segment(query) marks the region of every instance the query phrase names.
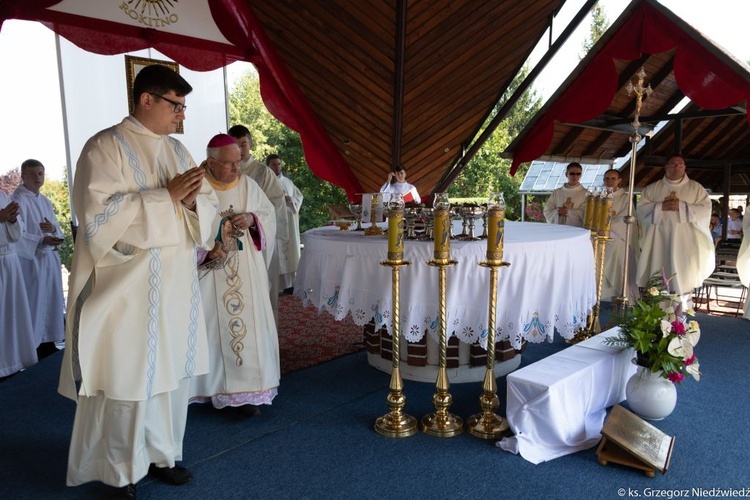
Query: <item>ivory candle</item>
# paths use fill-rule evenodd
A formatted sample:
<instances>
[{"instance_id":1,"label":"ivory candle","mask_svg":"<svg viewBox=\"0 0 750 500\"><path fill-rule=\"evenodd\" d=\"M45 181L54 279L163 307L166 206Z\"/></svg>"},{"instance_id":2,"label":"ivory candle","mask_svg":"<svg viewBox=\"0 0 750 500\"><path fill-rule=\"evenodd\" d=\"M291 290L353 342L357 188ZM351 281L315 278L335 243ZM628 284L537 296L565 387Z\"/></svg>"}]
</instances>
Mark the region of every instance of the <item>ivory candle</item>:
<instances>
[{"instance_id":1,"label":"ivory candle","mask_svg":"<svg viewBox=\"0 0 750 500\"><path fill-rule=\"evenodd\" d=\"M389 210L388 227L388 261L399 261L403 260L404 254L404 210Z\"/></svg>"},{"instance_id":2,"label":"ivory candle","mask_svg":"<svg viewBox=\"0 0 750 500\"><path fill-rule=\"evenodd\" d=\"M435 209L433 213L434 221L434 260L449 260L450 256L450 245L451 223L448 209Z\"/></svg>"},{"instance_id":3,"label":"ivory candle","mask_svg":"<svg viewBox=\"0 0 750 500\"><path fill-rule=\"evenodd\" d=\"M503 253L504 231L504 225L505 209L498 207L491 207L488 212L488 225L487 250L486 257L488 261L502 261Z\"/></svg>"},{"instance_id":4,"label":"ivory candle","mask_svg":"<svg viewBox=\"0 0 750 500\"><path fill-rule=\"evenodd\" d=\"M613 202L612 197L608 196L602 197L601 210L599 215L600 217L598 224L598 231L605 232L608 226L610 216L610 212L612 208Z\"/></svg>"},{"instance_id":5,"label":"ivory candle","mask_svg":"<svg viewBox=\"0 0 750 500\"><path fill-rule=\"evenodd\" d=\"M588 193L586 197L586 203L584 223L584 229L592 229L596 199L596 197L592 193Z\"/></svg>"}]
</instances>

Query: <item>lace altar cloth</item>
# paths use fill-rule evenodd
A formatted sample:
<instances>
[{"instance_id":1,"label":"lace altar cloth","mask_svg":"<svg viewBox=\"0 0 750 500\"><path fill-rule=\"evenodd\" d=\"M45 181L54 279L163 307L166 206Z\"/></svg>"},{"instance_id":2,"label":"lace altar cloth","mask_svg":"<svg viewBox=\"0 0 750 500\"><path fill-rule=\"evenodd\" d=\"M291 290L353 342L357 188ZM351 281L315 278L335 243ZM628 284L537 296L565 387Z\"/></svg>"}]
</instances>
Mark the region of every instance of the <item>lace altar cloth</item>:
<instances>
[{"instance_id":1,"label":"lace altar cloth","mask_svg":"<svg viewBox=\"0 0 750 500\"><path fill-rule=\"evenodd\" d=\"M595 273L589 231L575 227L537 223L507 221L505 227L504 260L512 265L498 270L496 340L510 340L513 347L520 348L523 340L536 343L552 340L555 328L565 338L570 338L586 321L586 317L596 300ZM391 331L391 267L379 265L387 256L387 236L365 236L363 232L341 231L334 225L309 230L302 235L304 246L294 286L295 292L304 302L341 320L350 315L355 323L362 326L374 319L377 328L384 326ZM451 240L451 258L459 263L446 269L446 310L449 335L456 335L462 342L470 344L478 341L486 347L490 269L478 265L486 256L486 240ZM412 342L420 341L426 333L437 339L438 317L438 269L427 264L433 257L433 241L409 241L405 243L405 259L412 264L400 268L401 330L403 337ZM460 221L454 228L454 235L461 232ZM479 220L477 235L483 231Z\"/></svg>"}]
</instances>

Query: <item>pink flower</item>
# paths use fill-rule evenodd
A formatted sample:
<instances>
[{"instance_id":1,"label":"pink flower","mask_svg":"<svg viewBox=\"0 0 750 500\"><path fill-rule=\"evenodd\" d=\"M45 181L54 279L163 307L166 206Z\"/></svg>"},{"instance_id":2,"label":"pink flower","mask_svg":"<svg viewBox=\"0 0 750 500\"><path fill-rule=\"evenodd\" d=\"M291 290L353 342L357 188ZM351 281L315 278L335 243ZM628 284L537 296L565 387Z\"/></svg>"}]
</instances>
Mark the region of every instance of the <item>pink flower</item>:
<instances>
[{"instance_id":1,"label":"pink flower","mask_svg":"<svg viewBox=\"0 0 750 500\"><path fill-rule=\"evenodd\" d=\"M684 374L677 372L671 372L673 373L669 373L667 377L671 382L676 383L682 382L684 378Z\"/></svg>"},{"instance_id":2,"label":"pink flower","mask_svg":"<svg viewBox=\"0 0 750 500\"><path fill-rule=\"evenodd\" d=\"M676 321L672 322L672 332L679 336L685 334L686 330L684 325L685 324L680 321Z\"/></svg>"},{"instance_id":3,"label":"pink flower","mask_svg":"<svg viewBox=\"0 0 750 500\"><path fill-rule=\"evenodd\" d=\"M684 360L684 365L689 366L693 364L695 362L696 358L694 354L688 358Z\"/></svg>"}]
</instances>

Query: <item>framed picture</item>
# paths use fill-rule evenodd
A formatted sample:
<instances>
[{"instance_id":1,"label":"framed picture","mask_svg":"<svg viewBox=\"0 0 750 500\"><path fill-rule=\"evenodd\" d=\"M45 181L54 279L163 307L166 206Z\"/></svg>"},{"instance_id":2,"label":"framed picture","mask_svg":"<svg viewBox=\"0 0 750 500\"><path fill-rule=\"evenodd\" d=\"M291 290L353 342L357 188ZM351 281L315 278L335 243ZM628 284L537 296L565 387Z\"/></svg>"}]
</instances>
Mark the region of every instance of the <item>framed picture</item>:
<instances>
[{"instance_id":1,"label":"framed picture","mask_svg":"<svg viewBox=\"0 0 750 500\"><path fill-rule=\"evenodd\" d=\"M125 55L126 77L128 104L129 114L133 112L134 106L133 85L136 77L140 70L147 66L158 64L168 67L179 74L179 66L176 62L158 60L133 56ZM176 133L180 134L184 133L183 122L180 122L178 127Z\"/></svg>"}]
</instances>

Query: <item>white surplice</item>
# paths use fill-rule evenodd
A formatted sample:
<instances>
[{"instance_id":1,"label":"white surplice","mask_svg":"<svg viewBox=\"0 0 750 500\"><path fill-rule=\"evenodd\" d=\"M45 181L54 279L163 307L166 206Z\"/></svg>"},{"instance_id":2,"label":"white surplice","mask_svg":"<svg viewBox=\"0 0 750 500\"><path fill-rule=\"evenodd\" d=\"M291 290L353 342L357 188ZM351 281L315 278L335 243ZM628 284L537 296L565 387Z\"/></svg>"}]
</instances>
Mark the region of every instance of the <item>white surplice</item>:
<instances>
[{"instance_id":1,"label":"white surplice","mask_svg":"<svg viewBox=\"0 0 750 500\"><path fill-rule=\"evenodd\" d=\"M255 160L251 154L241 162L241 172L252 179L259 185L274 207L276 216L276 226L277 238L285 242L288 234L288 224L284 190L278 180L275 174L268 166ZM277 319L279 286L280 261L278 245L273 245L274 251L264 250L264 255L268 263L268 276L270 287L269 295L275 318Z\"/></svg>"},{"instance_id":2,"label":"white surplice","mask_svg":"<svg viewBox=\"0 0 750 500\"><path fill-rule=\"evenodd\" d=\"M587 190L583 185L579 184L574 187L563 186L553 191L546 202L543 212L547 222L553 224L563 224L578 227L583 227L583 220L585 212ZM569 198L572 205L569 209L564 222L560 220L558 213L558 208L568 203Z\"/></svg>"},{"instance_id":3,"label":"white surplice","mask_svg":"<svg viewBox=\"0 0 750 500\"><path fill-rule=\"evenodd\" d=\"M279 268L280 289L286 289L292 287L294 282L294 278L297 270L301 254L299 224L299 213L303 200L303 195L299 189L294 185L293 181L280 173L277 177L286 195L290 197L292 204L286 204L287 220L288 224L287 229L287 236L284 240L277 237L277 244L279 248Z\"/></svg>"},{"instance_id":4,"label":"white surplice","mask_svg":"<svg viewBox=\"0 0 750 500\"><path fill-rule=\"evenodd\" d=\"M16 247L25 281L35 338L37 344L64 340L64 300L62 287L61 262L58 254L53 247L42 243L44 236L39 225L45 218L54 224L56 230L53 236L62 237L62 233L56 219L51 201L43 195L32 192L23 185L18 185L12 197L20 205L20 216L24 222L25 230Z\"/></svg>"},{"instance_id":5,"label":"white surplice","mask_svg":"<svg viewBox=\"0 0 750 500\"><path fill-rule=\"evenodd\" d=\"M254 240L246 230L239 240L242 248L232 252L221 269L200 269L200 282L208 333L210 365L209 373L192 379L191 396L193 401L202 402L210 400L215 407L270 404L276 393L280 378L280 365L277 329L270 303L266 263L261 250L265 244L273 246L276 234L274 207L256 182L242 174L237 181L228 185L209 178L219 200L219 212L225 211L231 207L235 213L253 213L260 228ZM221 215L216 220L217 227Z\"/></svg>"},{"instance_id":6,"label":"white surplice","mask_svg":"<svg viewBox=\"0 0 750 500\"><path fill-rule=\"evenodd\" d=\"M624 262L626 245L625 241L626 225L624 221L628 211L628 192L622 189L617 189L613 194L613 202L612 209L615 213L611 223L610 240L606 245L604 270L602 282L601 299L608 302L612 297L621 297L624 274ZM638 241L637 226L634 221L630 229L630 251L628 265L628 290L626 291L630 304L634 304L639 295L636 280L636 273L638 249ZM635 213L635 205L632 212Z\"/></svg>"},{"instance_id":7,"label":"white surplice","mask_svg":"<svg viewBox=\"0 0 750 500\"><path fill-rule=\"evenodd\" d=\"M709 229L711 210L711 203L707 191L698 183L691 180L685 175L680 181L670 181L665 177L658 181L649 185L644 189L636 211L641 233L641 250L637 270L637 284L644 287L652 275L663 270L667 277L674 275L670 284L671 291L678 294L687 294L703 284L703 280L713 272L715 265L715 249ZM678 211L662 211L662 203L673 191L680 201Z\"/></svg>"},{"instance_id":8,"label":"white surplice","mask_svg":"<svg viewBox=\"0 0 750 500\"><path fill-rule=\"evenodd\" d=\"M380 188L380 192L388 195L392 193L399 193L404 197L404 201L408 203L412 202L415 203L421 203L421 198L415 186L407 182L395 182L393 183L387 182ZM384 198L384 202L388 201L390 197L386 196Z\"/></svg>"},{"instance_id":9,"label":"white surplice","mask_svg":"<svg viewBox=\"0 0 750 500\"><path fill-rule=\"evenodd\" d=\"M86 402L77 406L69 459L67 485L76 485L97 479L117 487L136 482L146 474L150 463L170 467L181 457L188 392L185 379L208 372L208 350L196 261L197 246L205 247L212 239L217 200L210 186L205 181L193 212L171 200L166 184L176 175L196 166L188 151L174 138L153 133L129 116L119 124L97 134L86 142L78 162L73 190L73 205L80 221L70 278L66 343L58 392L69 398ZM104 443L93 448L80 442Z\"/></svg>"},{"instance_id":10,"label":"white surplice","mask_svg":"<svg viewBox=\"0 0 750 500\"><path fill-rule=\"evenodd\" d=\"M18 257L15 250L15 244L21 239L23 231L23 221L19 215L14 224L8 221L0 222L0 377L10 375L30 366L37 362L36 343L32 324L24 278L21 269ZM11 202L11 198L0 190L0 209L4 208Z\"/></svg>"}]
</instances>

